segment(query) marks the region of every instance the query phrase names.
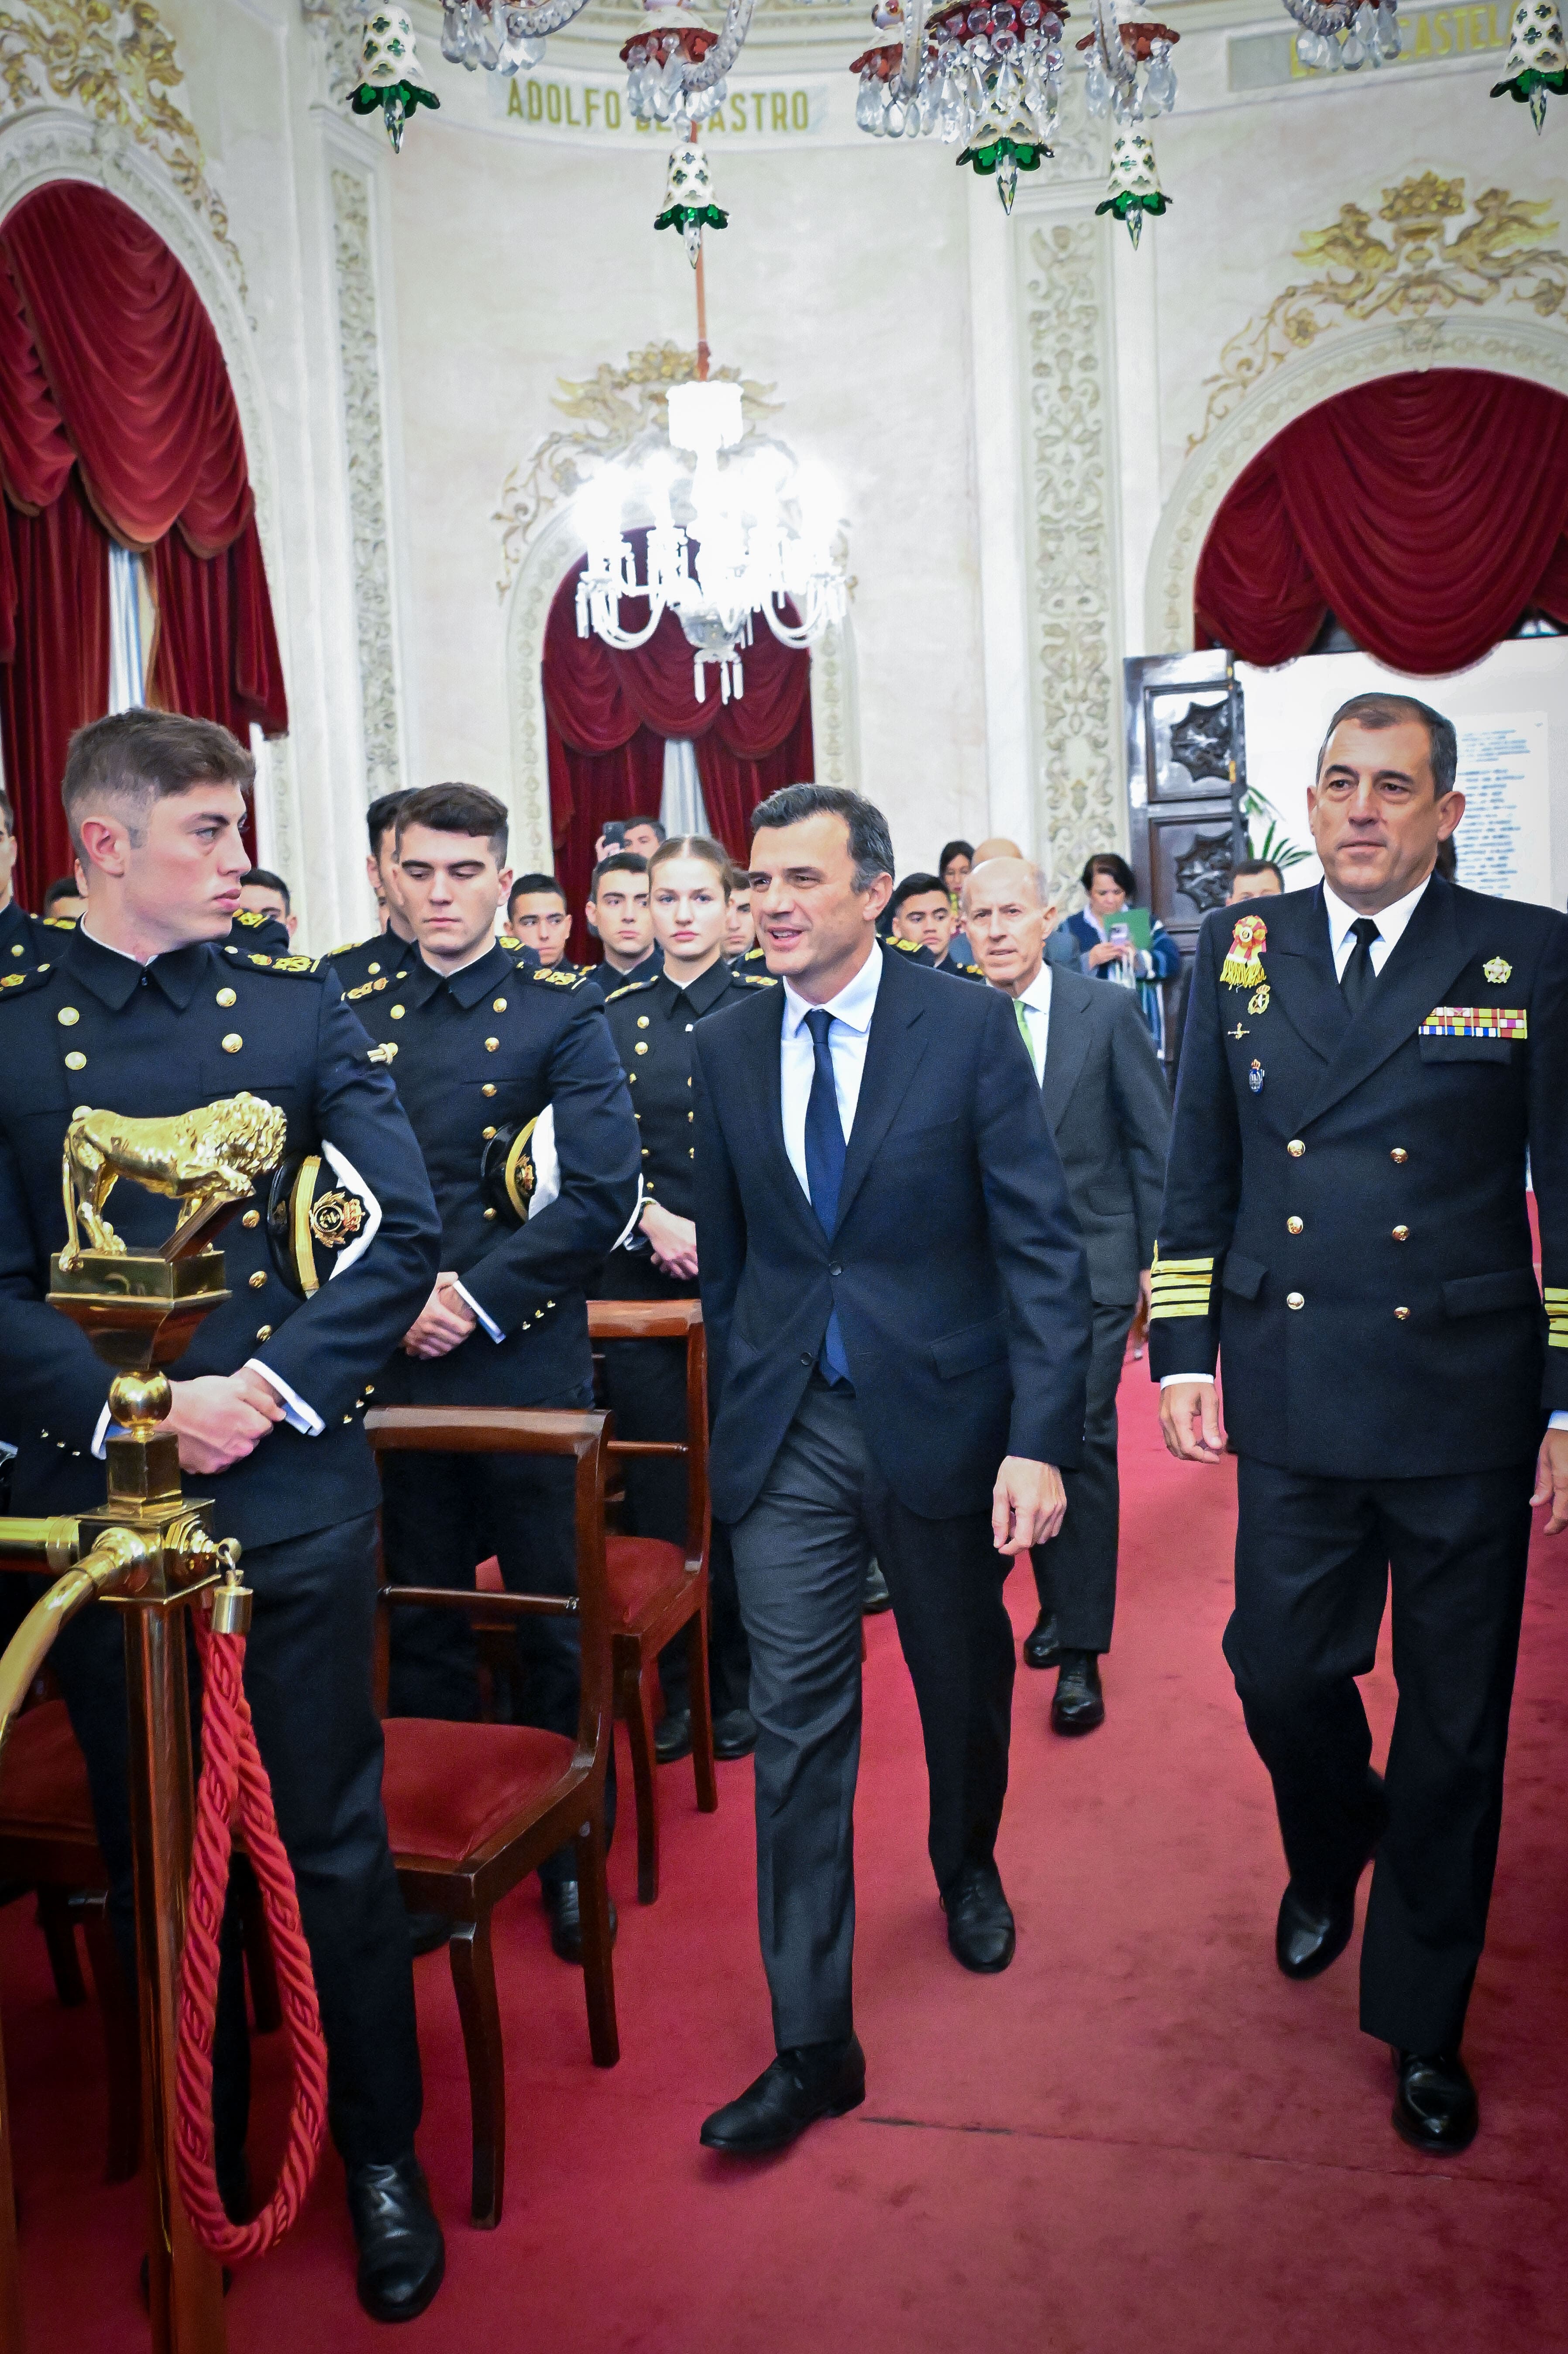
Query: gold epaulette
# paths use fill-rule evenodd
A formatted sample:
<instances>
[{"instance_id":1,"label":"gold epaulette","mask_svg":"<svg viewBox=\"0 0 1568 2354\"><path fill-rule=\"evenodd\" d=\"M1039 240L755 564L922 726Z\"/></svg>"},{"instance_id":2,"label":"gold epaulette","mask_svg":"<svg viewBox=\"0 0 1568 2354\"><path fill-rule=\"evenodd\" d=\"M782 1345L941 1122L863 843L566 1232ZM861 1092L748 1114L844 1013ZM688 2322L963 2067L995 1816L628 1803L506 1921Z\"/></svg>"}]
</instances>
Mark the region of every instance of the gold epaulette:
<instances>
[{"instance_id":1,"label":"gold epaulette","mask_svg":"<svg viewBox=\"0 0 1568 2354\"><path fill-rule=\"evenodd\" d=\"M1548 1345L1552 1348L1568 1349L1568 1288L1545 1285L1543 1288L1544 1302L1549 1322Z\"/></svg>"},{"instance_id":2,"label":"gold epaulette","mask_svg":"<svg viewBox=\"0 0 1568 2354\"><path fill-rule=\"evenodd\" d=\"M41 980L51 969L46 964L23 970L11 970L0 976L0 991L11 995L19 995L28 985Z\"/></svg>"},{"instance_id":3,"label":"gold epaulette","mask_svg":"<svg viewBox=\"0 0 1568 2354\"><path fill-rule=\"evenodd\" d=\"M779 985L778 976L764 973L762 974L737 974L736 977L742 980L745 985L771 988Z\"/></svg>"},{"instance_id":4,"label":"gold epaulette","mask_svg":"<svg viewBox=\"0 0 1568 2354\"><path fill-rule=\"evenodd\" d=\"M641 981L625 983L607 995L606 1003L611 1003L626 996L646 991L652 986L651 981Z\"/></svg>"},{"instance_id":5,"label":"gold epaulette","mask_svg":"<svg viewBox=\"0 0 1568 2354\"><path fill-rule=\"evenodd\" d=\"M532 980L563 988L575 989L585 985L587 974L577 967L546 967L541 965L534 968L525 969Z\"/></svg>"},{"instance_id":6,"label":"gold epaulette","mask_svg":"<svg viewBox=\"0 0 1568 2354\"><path fill-rule=\"evenodd\" d=\"M240 950L232 943L225 942L222 952L252 967L274 973L296 976L314 974L324 967L325 960L318 960L303 954L272 957L260 953L247 953Z\"/></svg>"},{"instance_id":7,"label":"gold epaulette","mask_svg":"<svg viewBox=\"0 0 1568 2354\"><path fill-rule=\"evenodd\" d=\"M369 944L372 939L382 937L378 935L365 936L361 939L342 944L327 953L327 958L323 962L348 953L359 948Z\"/></svg>"},{"instance_id":8,"label":"gold epaulette","mask_svg":"<svg viewBox=\"0 0 1568 2354\"><path fill-rule=\"evenodd\" d=\"M46 916L38 919L48 928L73 930L79 925L80 918L62 918L51 916Z\"/></svg>"},{"instance_id":9,"label":"gold epaulette","mask_svg":"<svg viewBox=\"0 0 1568 2354\"><path fill-rule=\"evenodd\" d=\"M1209 1316L1216 1260L1213 1256L1163 1260L1157 1245L1151 1270L1150 1320L1202 1318Z\"/></svg>"},{"instance_id":10,"label":"gold epaulette","mask_svg":"<svg viewBox=\"0 0 1568 2354\"><path fill-rule=\"evenodd\" d=\"M911 941L899 935L890 933L883 938L883 945L911 956L918 956L922 951L921 944Z\"/></svg>"}]
</instances>

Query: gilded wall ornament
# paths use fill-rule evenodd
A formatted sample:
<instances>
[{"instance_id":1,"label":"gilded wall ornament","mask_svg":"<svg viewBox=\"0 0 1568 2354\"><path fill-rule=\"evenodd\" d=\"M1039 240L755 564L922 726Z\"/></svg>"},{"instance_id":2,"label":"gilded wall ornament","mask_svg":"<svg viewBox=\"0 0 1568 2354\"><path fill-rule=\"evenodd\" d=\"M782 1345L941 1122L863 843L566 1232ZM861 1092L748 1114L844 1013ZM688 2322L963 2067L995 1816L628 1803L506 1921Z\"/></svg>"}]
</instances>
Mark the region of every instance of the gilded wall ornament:
<instances>
[{"instance_id":1,"label":"gilded wall ornament","mask_svg":"<svg viewBox=\"0 0 1568 2354\"><path fill-rule=\"evenodd\" d=\"M239 253L230 233L227 209L207 176L205 155L198 132L172 97L184 82L172 38L151 0L25 0L25 5L0 8L0 116L19 112L46 97L76 101L97 123L119 125L161 162L222 251L244 296L247 282Z\"/></svg>"},{"instance_id":2,"label":"gilded wall ornament","mask_svg":"<svg viewBox=\"0 0 1568 2354\"><path fill-rule=\"evenodd\" d=\"M1447 313L1480 309L1498 301L1527 304L1542 322L1568 320L1568 255L1547 243L1559 230L1547 203L1490 187L1470 201L1462 177L1448 180L1430 171L1385 189L1376 218L1388 226L1384 236L1363 206L1347 202L1333 223L1301 236L1294 258L1320 267L1322 275L1286 288L1266 309L1223 345L1217 372L1204 380L1209 398L1202 424L1186 443L1189 456L1263 377L1337 325L1391 320L1434 331Z\"/></svg>"}]
</instances>

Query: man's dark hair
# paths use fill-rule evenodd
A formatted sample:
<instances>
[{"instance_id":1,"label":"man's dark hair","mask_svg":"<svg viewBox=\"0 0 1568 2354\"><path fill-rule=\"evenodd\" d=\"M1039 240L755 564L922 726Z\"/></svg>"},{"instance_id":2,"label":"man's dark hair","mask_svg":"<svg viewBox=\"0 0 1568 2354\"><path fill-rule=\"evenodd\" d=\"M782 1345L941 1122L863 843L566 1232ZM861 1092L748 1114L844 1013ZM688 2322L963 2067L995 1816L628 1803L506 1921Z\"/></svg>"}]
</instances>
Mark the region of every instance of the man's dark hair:
<instances>
[{"instance_id":1,"label":"man's dark hair","mask_svg":"<svg viewBox=\"0 0 1568 2354\"><path fill-rule=\"evenodd\" d=\"M818 814L832 814L845 821L854 868L854 889L866 890L880 875L895 873L895 862L888 824L881 811L866 798L845 788L803 782L779 789L758 804L750 816L752 832L789 827Z\"/></svg>"},{"instance_id":2,"label":"man's dark hair","mask_svg":"<svg viewBox=\"0 0 1568 2354\"><path fill-rule=\"evenodd\" d=\"M399 853L405 833L415 825L456 834L485 838L499 865L505 860L508 834L508 814L504 805L493 795L478 787L461 782L446 782L410 791L394 811Z\"/></svg>"},{"instance_id":3,"label":"man's dark hair","mask_svg":"<svg viewBox=\"0 0 1568 2354\"><path fill-rule=\"evenodd\" d=\"M44 894L42 912L47 917L59 902L68 897L80 898L84 896L74 875L66 875L51 882Z\"/></svg>"},{"instance_id":4,"label":"man's dark hair","mask_svg":"<svg viewBox=\"0 0 1568 2354\"><path fill-rule=\"evenodd\" d=\"M371 857L379 859L383 839L387 831L394 828L398 809L416 789L405 787L378 795L368 806L366 814Z\"/></svg>"},{"instance_id":5,"label":"man's dark hair","mask_svg":"<svg viewBox=\"0 0 1568 2354\"><path fill-rule=\"evenodd\" d=\"M241 888L251 887L276 891L282 896L285 913L291 912L291 900L289 887L283 878L270 871L256 867L248 872L241 879ZM69 887L74 891L75 887L73 883Z\"/></svg>"},{"instance_id":6,"label":"man's dark hair","mask_svg":"<svg viewBox=\"0 0 1568 2354\"><path fill-rule=\"evenodd\" d=\"M658 818L647 816L631 816L620 822L627 830L636 827L648 827L656 833L659 844L662 845L667 838L665 827Z\"/></svg>"},{"instance_id":7,"label":"man's dark hair","mask_svg":"<svg viewBox=\"0 0 1568 2354\"><path fill-rule=\"evenodd\" d=\"M0 820L8 832L15 833L15 823L13 809L8 794L5 791L4 788L0 788Z\"/></svg>"},{"instance_id":8,"label":"man's dark hair","mask_svg":"<svg viewBox=\"0 0 1568 2354\"><path fill-rule=\"evenodd\" d=\"M960 855L973 861L974 844L961 839L956 839L944 844L938 862L938 878L944 875L948 865L955 857ZM940 887L947 887L944 883Z\"/></svg>"},{"instance_id":9,"label":"man's dark hair","mask_svg":"<svg viewBox=\"0 0 1568 2354\"><path fill-rule=\"evenodd\" d=\"M1264 858L1250 858L1238 861L1233 869L1233 881L1238 882L1248 877L1269 874L1273 875L1277 885L1283 892L1284 883L1282 871L1273 861Z\"/></svg>"},{"instance_id":10,"label":"man's dark hair","mask_svg":"<svg viewBox=\"0 0 1568 2354\"><path fill-rule=\"evenodd\" d=\"M509 915L520 896L539 894L551 894L560 898L564 909L567 904L564 889L555 875L539 872L532 872L520 876L513 883L508 897L507 906Z\"/></svg>"},{"instance_id":11,"label":"man's dark hair","mask_svg":"<svg viewBox=\"0 0 1568 2354\"><path fill-rule=\"evenodd\" d=\"M1436 850L1435 872L1450 884L1457 881L1457 847L1455 838L1451 835L1439 841Z\"/></svg>"},{"instance_id":12,"label":"man's dark hair","mask_svg":"<svg viewBox=\"0 0 1568 2354\"><path fill-rule=\"evenodd\" d=\"M60 794L73 843L80 853L79 819L99 801L117 803L124 816L134 845L139 847L153 802L205 783L230 783L249 796L255 778L252 756L226 727L215 722L138 706L87 724L70 737Z\"/></svg>"},{"instance_id":13,"label":"man's dark hair","mask_svg":"<svg viewBox=\"0 0 1568 2354\"><path fill-rule=\"evenodd\" d=\"M939 876L922 873L906 875L895 887L889 904L889 915L895 917L906 903L912 897L940 894L945 899L948 894Z\"/></svg>"},{"instance_id":14,"label":"man's dark hair","mask_svg":"<svg viewBox=\"0 0 1568 2354\"><path fill-rule=\"evenodd\" d=\"M1134 875L1127 861L1117 853L1095 854L1086 863L1080 877L1081 886L1086 891L1092 891L1095 875L1102 873L1110 875L1130 902L1136 888Z\"/></svg>"},{"instance_id":15,"label":"man's dark hair","mask_svg":"<svg viewBox=\"0 0 1568 2354\"><path fill-rule=\"evenodd\" d=\"M1315 774L1320 777L1327 748L1339 726L1349 719L1373 731L1415 721L1426 728L1436 798L1441 798L1454 788L1457 770L1457 737L1453 722L1418 698L1393 693L1371 692L1351 697L1335 711L1329 724L1317 761Z\"/></svg>"},{"instance_id":16,"label":"man's dark hair","mask_svg":"<svg viewBox=\"0 0 1568 2354\"><path fill-rule=\"evenodd\" d=\"M609 854L593 868L588 896L590 900L596 899L600 880L611 873L620 872L647 875L649 862L642 854L627 851L620 851Z\"/></svg>"}]
</instances>

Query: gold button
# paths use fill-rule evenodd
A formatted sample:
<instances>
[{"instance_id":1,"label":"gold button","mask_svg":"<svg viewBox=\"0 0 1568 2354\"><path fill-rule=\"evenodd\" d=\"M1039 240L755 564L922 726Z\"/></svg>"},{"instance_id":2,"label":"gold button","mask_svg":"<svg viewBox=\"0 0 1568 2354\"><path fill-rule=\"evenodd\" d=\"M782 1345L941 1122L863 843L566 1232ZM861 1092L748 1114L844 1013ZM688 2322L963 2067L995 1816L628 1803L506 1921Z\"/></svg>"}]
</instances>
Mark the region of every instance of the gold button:
<instances>
[{"instance_id":1,"label":"gold button","mask_svg":"<svg viewBox=\"0 0 1568 2354\"><path fill-rule=\"evenodd\" d=\"M487 1097L493 1097L497 1091L493 1083L484 1083L482 1088L482 1094Z\"/></svg>"},{"instance_id":2,"label":"gold button","mask_svg":"<svg viewBox=\"0 0 1568 2354\"><path fill-rule=\"evenodd\" d=\"M694 1121L694 1112L688 1110L688 1122Z\"/></svg>"},{"instance_id":3,"label":"gold button","mask_svg":"<svg viewBox=\"0 0 1568 2354\"><path fill-rule=\"evenodd\" d=\"M24 952L24 944L18 942L12 947L11 953L15 956L21 956Z\"/></svg>"},{"instance_id":4,"label":"gold button","mask_svg":"<svg viewBox=\"0 0 1568 2354\"><path fill-rule=\"evenodd\" d=\"M637 1024L639 1028L644 1029L650 1026L650 1017L644 1015L637 1017Z\"/></svg>"},{"instance_id":5,"label":"gold button","mask_svg":"<svg viewBox=\"0 0 1568 2354\"><path fill-rule=\"evenodd\" d=\"M79 1052L73 1052L64 1056L66 1067L73 1071L79 1071L86 1066L86 1055Z\"/></svg>"},{"instance_id":6,"label":"gold button","mask_svg":"<svg viewBox=\"0 0 1568 2354\"><path fill-rule=\"evenodd\" d=\"M1290 1235L1295 1235L1301 1234L1304 1230L1304 1221L1298 1216L1292 1215L1287 1219L1287 1230Z\"/></svg>"},{"instance_id":7,"label":"gold button","mask_svg":"<svg viewBox=\"0 0 1568 2354\"><path fill-rule=\"evenodd\" d=\"M1393 1311L1395 1319L1402 1321L1408 1320L1411 1312L1407 1306L1398 1306Z\"/></svg>"},{"instance_id":8,"label":"gold button","mask_svg":"<svg viewBox=\"0 0 1568 2354\"><path fill-rule=\"evenodd\" d=\"M375 1392L374 1385L368 1384L364 1385L364 1394L367 1397L374 1395Z\"/></svg>"},{"instance_id":9,"label":"gold button","mask_svg":"<svg viewBox=\"0 0 1568 2354\"><path fill-rule=\"evenodd\" d=\"M264 1288L268 1278L264 1270L258 1270L250 1275L248 1280L250 1288Z\"/></svg>"},{"instance_id":10,"label":"gold button","mask_svg":"<svg viewBox=\"0 0 1568 2354\"><path fill-rule=\"evenodd\" d=\"M217 992L216 1002L222 1007L232 1007L237 1002L237 995L233 989L227 987Z\"/></svg>"},{"instance_id":11,"label":"gold button","mask_svg":"<svg viewBox=\"0 0 1568 2354\"><path fill-rule=\"evenodd\" d=\"M504 995L493 1000L493 1011L498 1013L504 1013L507 1009L508 1002Z\"/></svg>"},{"instance_id":12,"label":"gold button","mask_svg":"<svg viewBox=\"0 0 1568 2354\"><path fill-rule=\"evenodd\" d=\"M235 1054L241 1050L243 1040L239 1034L229 1033L224 1035L220 1042L221 1049L228 1054Z\"/></svg>"},{"instance_id":13,"label":"gold button","mask_svg":"<svg viewBox=\"0 0 1568 2354\"><path fill-rule=\"evenodd\" d=\"M640 1041L635 1043L634 1051L638 1055L644 1055L650 1050L646 1042Z\"/></svg>"},{"instance_id":14,"label":"gold button","mask_svg":"<svg viewBox=\"0 0 1568 2354\"><path fill-rule=\"evenodd\" d=\"M500 1044L499 1038L491 1035L484 1040L485 1051L493 1052L498 1050Z\"/></svg>"},{"instance_id":15,"label":"gold button","mask_svg":"<svg viewBox=\"0 0 1568 2354\"><path fill-rule=\"evenodd\" d=\"M62 1026L69 1027L77 1024L80 1017L78 1009L69 1005L59 1008L57 1013L57 1021Z\"/></svg>"},{"instance_id":16,"label":"gold button","mask_svg":"<svg viewBox=\"0 0 1568 2354\"><path fill-rule=\"evenodd\" d=\"M483 1128L482 1131L482 1139L487 1141L493 1139L497 1132L493 1124Z\"/></svg>"},{"instance_id":17,"label":"gold button","mask_svg":"<svg viewBox=\"0 0 1568 2354\"><path fill-rule=\"evenodd\" d=\"M1299 1158L1304 1154L1306 1148L1304 1142L1298 1138L1288 1142L1287 1149L1291 1157Z\"/></svg>"},{"instance_id":18,"label":"gold button","mask_svg":"<svg viewBox=\"0 0 1568 2354\"><path fill-rule=\"evenodd\" d=\"M1391 1151L1391 1159L1397 1164L1404 1164L1408 1159L1407 1150L1404 1148L1393 1148Z\"/></svg>"},{"instance_id":19,"label":"gold button","mask_svg":"<svg viewBox=\"0 0 1568 2354\"><path fill-rule=\"evenodd\" d=\"M253 1229L257 1227L260 1222L260 1212L254 1209L245 1212L242 1217L241 1224L245 1228Z\"/></svg>"},{"instance_id":20,"label":"gold button","mask_svg":"<svg viewBox=\"0 0 1568 2354\"><path fill-rule=\"evenodd\" d=\"M391 1018L395 1020L403 1018L406 1009L401 1005L395 1005L391 1010Z\"/></svg>"},{"instance_id":21,"label":"gold button","mask_svg":"<svg viewBox=\"0 0 1568 2354\"><path fill-rule=\"evenodd\" d=\"M645 1158L650 1157L649 1152L649 1149L643 1148L641 1151L641 1157Z\"/></svg>"},{"instance_id":22,"label":"gold button","mask_svg":"<svg viewBox=\"0 0 1568 2354\"><path fill-rule=\"evenodd\" d=\"M269 1324L264 1324L258 1329L255 1337L260 1341L264 1341L271 1336L272 1327Z\"/></svg>"},{"instance_id":23,"label":"gold button","mask_svg":"<svg viewBox=\"0 0 1568 2354\"><path fill-rule=\"evenodd\" d=\"M490 1222L495 1218L496 1214L493 1208L487 1207L483 1213L483 1219Z\"/></svg>"},{"instance_id":24,"label":"gold button","mask_svg":"<svg viewBox=\"0 0 1568 2354\"><path fill-rule=\"evenodd\" d=\"M1293 1310L1300 1310L1305 1305L1304 1296L1298 1292L1293 1291L1287 1295L1287 1307Z\"/></svg>"},{"instance_id":25,"label":"gold button","mask_svg":"<svg viewBox=\"0 0 1568 2354\"><path fill-rule=\"evenodd\" d=\"M371 961L366 968L367 973L373 976L378 974L381 970L380 961Z\"/></svg>"},{"instance_id":26,"label":"gold button","mask_svg":"<svg viewBox=\"0 0 1568 2354\"><path fill-rule=\"evenodd\" d=\"M1401 1225L1395 1226L1392 1231L1392 1237L1397 1242L1403 1243L1408 1239L1409 1234L1409 1229L1407 1225Z\"/></svg>"}]
</instances>

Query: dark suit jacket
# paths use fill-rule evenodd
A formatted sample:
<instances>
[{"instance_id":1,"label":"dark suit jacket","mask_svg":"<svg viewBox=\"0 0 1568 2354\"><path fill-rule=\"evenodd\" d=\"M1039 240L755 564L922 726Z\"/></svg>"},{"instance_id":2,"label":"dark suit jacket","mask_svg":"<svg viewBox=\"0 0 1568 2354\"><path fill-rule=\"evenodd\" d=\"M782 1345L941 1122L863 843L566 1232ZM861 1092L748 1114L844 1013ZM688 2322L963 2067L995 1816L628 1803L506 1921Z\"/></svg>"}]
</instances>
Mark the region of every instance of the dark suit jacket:
<instances>
[{"instance_id":1,"label":"dark suit jacket","mask_svg":"<svg viewBox=\"0 0 1568 2354\"><path fill-rule=\"evenodd\" d=\"M711 1017L693 1033L699 1259L715 1416L710 1471L715 1515L734 1522L753 1503L795 1413L835 1307L869 1444L897 1496L915 1512L934 1519L985 1510L1003 1455L1075 1465L1081 1445L1090 1312L1081 1247L1065 1182L1010 1001L989 990L952 988L947 978L885 951L834 1232L826 1237L785 1154L780 1095L781 988Z\"/></svg>"},{"instance_id":2,"label":"dark suit jacket","mask_svg":"<svg viewBox=\"0 0 1568 2354\"><path fill-rule=\"evenodd\" d=\"M1206 918L1197 950L1155 1273L1150 1356L1153 1373L1210 1373L1223 1358L1227 1423L1241 1452L1298 1472L1353 1478L1424 1476L1495 1467L1528 1458L1538 1443L1543 1409L1568 1408L1568 923L1552 909L1480 896L1434 877L1361 1010L1351 1018L1335 976L1320 888L1237 904ZM1221 969L1236 919L1259 915L1266 925L1263 989L1224 982ZM1527 1147L1537 1199L1552 1337L1534 1274L1525 1183Z\"/></svg>"},{"instance_id":3,"label":"dark suit jacket","mask_svg":"<svg viewBox=\"0 0 1568 2354\"><path fill-rule=\"evenodd\" d=\"M1133 991L1099 989L1073 970L1054 965L1043 1098L1081 1232L1092 1298L1097 1305L1133 1305L1138 1299L1139 1272L1150 1266L1157 1235L1171 1121L1170 1092Z\"/></svg>"}]
</instances>

